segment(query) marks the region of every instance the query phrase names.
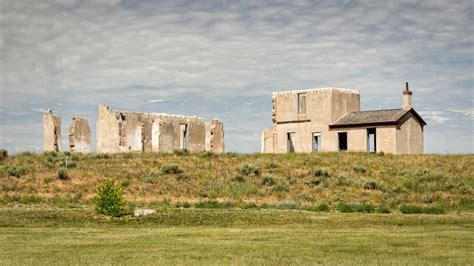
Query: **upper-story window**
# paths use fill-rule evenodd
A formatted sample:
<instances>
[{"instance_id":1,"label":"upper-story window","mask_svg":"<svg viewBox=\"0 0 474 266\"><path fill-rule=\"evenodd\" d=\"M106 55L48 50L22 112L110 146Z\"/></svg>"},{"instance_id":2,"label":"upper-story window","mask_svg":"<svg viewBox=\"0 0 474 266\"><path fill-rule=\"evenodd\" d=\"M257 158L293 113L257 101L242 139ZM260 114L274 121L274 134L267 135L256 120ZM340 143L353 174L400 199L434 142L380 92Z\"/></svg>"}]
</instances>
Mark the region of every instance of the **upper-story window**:
<instances>
[{"instance_id":1,"label":"upper-story window","mask_svg":"<svg viewBox=\"0 0 474 266\"><path fill-rule=\"evenodd\" d=\"M298 114L306 114L306 100L307 94L305 93L298 93Z\"/></svg>"}]
</instances>

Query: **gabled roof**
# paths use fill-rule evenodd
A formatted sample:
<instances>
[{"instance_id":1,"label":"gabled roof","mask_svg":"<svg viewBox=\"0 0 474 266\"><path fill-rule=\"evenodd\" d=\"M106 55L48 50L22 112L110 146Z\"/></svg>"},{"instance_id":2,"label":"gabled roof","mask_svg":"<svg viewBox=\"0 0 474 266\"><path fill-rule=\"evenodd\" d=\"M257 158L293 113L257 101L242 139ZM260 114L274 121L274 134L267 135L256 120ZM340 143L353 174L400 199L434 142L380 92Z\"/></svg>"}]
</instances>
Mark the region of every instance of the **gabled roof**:
<instances>
[{"instance_id":1,"label":"gabled roof","mask_svg":"<svg viewBox=\"0 0 474 266\"><path fill-rule=\"evenodd\" d=\"M368 111L347 112L328 126L331 128L356 127L365 126L388 125L398 125L406 115L410 113L424 126L426 123L421 117L413 108L407 109L403 109L388 109Z\"/></svg>"}]
</instances>

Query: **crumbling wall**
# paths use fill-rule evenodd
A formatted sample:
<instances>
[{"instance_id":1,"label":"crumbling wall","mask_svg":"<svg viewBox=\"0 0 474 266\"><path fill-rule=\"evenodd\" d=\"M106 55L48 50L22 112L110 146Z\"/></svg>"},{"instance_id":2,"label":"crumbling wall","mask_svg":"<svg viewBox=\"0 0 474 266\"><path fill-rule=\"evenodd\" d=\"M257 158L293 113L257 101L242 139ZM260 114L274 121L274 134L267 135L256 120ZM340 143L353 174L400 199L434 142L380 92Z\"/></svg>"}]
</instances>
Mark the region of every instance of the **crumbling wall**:
<instances>
[{"instance_id":1,"label":"crumbling wall","mask_svg":"<svg viewBox=\"0 0 474 266\"><path fill-rule=\"evenodd\" d=\"M223 124L220 120L216 119L214 119L210 122L206 123L205 128L206 126L205 147L206 151L209 151L215 153L223 153L224 151L224 131Z\"/></svg>"},{"instance_id":2,"label":"crumbling wall","mask_svg":"<svg viewBox=\"0 0 474 266\"><path fill-rule=\"evenodd\" d=\"M98 105L98 117L96 127L96 148L98 153L112 153L120 151L119 146L125 142L122 120L120 113L112 111L108 106L104 105Z\"/></svg>"},{"instance_id":3,"label":"crumbling wall","mask_svg":"<svg viewBox=\"0 0 474 266\"><path fill-rule=\"evenodd\" d=\"M61 116L54 116L51 109L47 109L44 113L43 116L44 138L44 151L59 151L61 146Z\"/></svg>"},{"instance_id":4,"label":"crumbling wall","mask_svg":"<svg viewBox=\"0 0 474 266\"><path fill-rule=\"evenodd\" d=\"M183 146L183 135L182 131L183 127L187 129L185 148L191 152L205 151L206 139L206 126L202 118L196 117L155 113L120 112L111 110L108 106L99 105L99 116L97 122L97 151L100 152L151 151L156 152L171 152ZM222 138L218 140L214 140L216 147L216 152L223 151L223 127L222 122L217 120L215 127L216 135Z\"/></svg>"},{"instance_id":5,"label":"crumbling wall","mask_svg":"<svg viewBox=\"0 0 474 266\"><path fill-rule=\"evenodd\" d=\"M70 151L75 152L79 152L86 153L90 152L91 140L91 133L89 125L87 118L74 116L70 125L69 130L69 143Z\"/></svg>"}]
</instances>

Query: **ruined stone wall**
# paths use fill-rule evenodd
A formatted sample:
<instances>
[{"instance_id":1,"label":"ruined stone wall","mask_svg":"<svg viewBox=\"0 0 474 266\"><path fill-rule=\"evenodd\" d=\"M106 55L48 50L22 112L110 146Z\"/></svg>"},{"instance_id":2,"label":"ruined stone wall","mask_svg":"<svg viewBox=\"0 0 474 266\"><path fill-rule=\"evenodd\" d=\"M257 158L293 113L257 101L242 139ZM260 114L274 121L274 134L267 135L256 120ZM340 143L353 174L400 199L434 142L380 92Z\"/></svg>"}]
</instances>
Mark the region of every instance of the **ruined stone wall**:
<instances>
[{"instance_id":1,"label":"ruined stone wall","mask_svg":"<svg viewBox=\"0 0 474 266\"><path fill-rule=\"evenodd\" d=\"M44 138L44 151L60 151L61 143L61 117L57 116L54 116L52 111L53 110L49 109L44 112L43 116Z\"/></svg>"},{"instance_id":2,"label":"ruined stone wall","mask_svg":"<svg viewBox=\"0 0 474 266\"><path fill-rule=\"evenodd\" d=\"M90 152L91 142L91 133L89 125L87 118L74 116L70 125L69 130L69 143L70 151L75 152L87 153Z\"/></svg>"},{"instance_id":3,"label":"ruined stone wall","mask_svg":"<svg viewBox=\"0 0 474 266\"><path fill-rule=\"evenodd\" d=\"M202 118L196 117L155 113L120 112L110 110L109 106L99 105L99 115L97 123L97 152L115 152L136 151L171 152L180 148L184 148L192 152L204 151L206 142L206 125ZM217 143L217 147L223 147L223 126L221 123L222 133L216 131L218 136L222 136L222 140L213 140ZM184 127L186 134L182 133Z\"/></svg>"},{"instance_id":4,"label":"ruined stone wall","mask_svg":"<svg viewBox=\"0 0 474 266\"><path fill-rule=\"evenodd\" d=\"M214 119L210 122L206 123L205 149L208 151L215 153L223 153L224 151L224 131L223 124L220 120L216 119Z\"/></svg>"}]
</instances>

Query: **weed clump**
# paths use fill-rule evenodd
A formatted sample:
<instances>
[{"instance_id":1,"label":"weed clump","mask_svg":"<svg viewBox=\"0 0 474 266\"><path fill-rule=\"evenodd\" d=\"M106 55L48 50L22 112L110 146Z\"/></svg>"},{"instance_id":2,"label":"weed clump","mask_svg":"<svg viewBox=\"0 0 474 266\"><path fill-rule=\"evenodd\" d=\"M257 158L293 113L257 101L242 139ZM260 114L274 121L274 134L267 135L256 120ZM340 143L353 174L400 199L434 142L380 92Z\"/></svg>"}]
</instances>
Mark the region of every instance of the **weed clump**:
<instances>
[{"instance_id":1,"label":"weed clump","mask_svg":"<svg viewBox=\"0 0 474 266\"><path fill-rule=\"evenodd\" d=\"M70 178L69 174L68 176L67 168L63 167L62 167L58 169L58 178L61 180L66 181L64 180L69 180Z\"/></svg>"},{"instance_id":2,"label":"weed clump","mask_svg":"<svg viewBox=\"0 0 474 266\"><path fill-rule=\"evenodd\" d=\"M128 209L124 200L123 199L123 192L121 187L114 185L113 179L107 179L96 187L97 194L95 199L96 205L95 209L97 213L110 215L115 217L119 217L124 215L128 213Z\"/></svg>"},{"instance_id":3,"label":"weed clump","mask_svg":"<svg viewBox=\"0 0 474 266\"><path fill-rule=\"evenodd\" d=\"M245 180L244 176L241 175L241 174L238 174L234 175L232 178L231 177L232 181L237 182L245 182Z\"/></svg>"},{"instance_id":4,"label":"weed clump","mask_svg":"<svg viewBox=\"0 0 474 266\"><path fill-rule=\"evenodd\" d=\"M352 165L352 169L354 172L361 173L365 173L367 170L364 166L356 164L357 165Z\"/></svg>"},{"instance_id":5,"label":"weed clump","mask_svg":"<svg viewBox=\"0 0 474 266\"><path fill-rule=\"evenodd\" d=\"M359 204L355 203L347 204L343 203L339 203L337 206L337 210L342 213L352 213L357 212L368 213L372 213L376 210L375 209L373 206L373 205L367 203Z\"/></svg>"},{"instance_id":6,"label":"weed clump","mask_svg":"<svg viewBox=\"0 0 474 266\"><path fill-rule=\"evenodd\" d=\"M173 153L178 156L182 156L191 154L190 153L189 150L185 149L176 149L178 150L174 150Z\"/></svg>"},{"instance_id":7,"label":"weed clump","mask_svg":"<svg viewBox=\"0 0 474 266\"><path fill-rule=\"evenodd\" d=\"M184 173L184 171L179 165L175 164L164 164L161 169L163 174L171 175L175 175Z\"/></svg>"},{"instance_id":8,"label":"weed clump","mask_svg":"<svg viewBox=\"0 0 474 266\"><path fill-rule=\"evenodd\" d=\"M322 168L319 168L314 171L314 176L317 177L328 177L329 175L328 171L327 170Z\"/></svg>"},{"instance_id":9,"label":"weed clump","mask_svg":"<svg viewBox=\"0 0 474 266\"><path fill-rule=\"evenodd\" d=\"M20 178L21 176L26 174L26 172L25 168L19 166L11 165L6 165L5 168L4 168L8 176L13 176L17 178Z\"/></svg>"},{"instance_id":10,"label":"weed clump","mask_svg":"<svg viewBox=\"0 0 474 266\"><path fill-rule=\"evenodd\" d=\"M369 179L367 180L365 180L363 184L363 188L367 190L372 190L376 189L376 187L377 185L375 180Z\"/></svg>"},{"instance_id":11,"label":"weed clump","mask_svg":"<svg viewBox=\"0 0 474 266\"><path fill-rule=\"evenodd\" d=\"M186 201L178 201L180 202L176 202L175 206L178 208L191 208L192 206L192 204L190 202Z\"/></svg>"},{"instance_id":12,"label":"weed clump","mask_svg":"<svg viewBox=\"0 0 474 266\"><path fill-rule=\"evenodd\" d=\"M400 207L400 212L404 214L442 214L446 213L446 210L444 208L440 207L422 207L414 205L405 205L405 204Z\"/></svg>"},{"instance_id":13,"label":"weed clump","mask_svg":"<svg viewBox=\"0 0 474 266\"><path fill-rule=\"evenodd\" d=\"M262 179L261 183L263 184L261 185L272 186L275 184L275 181L273 177L271 176L264 176Z\"/></svg>"},{"instance_id":14,"label":"weed clump","mask_svg":"<svg viewBox=\"0 0 474 266\"><path fill-rule=\"evenodd\" d=\"M248 176L251 174L253 174L255 176L259 176L261 173L260 167L258 164L252 165L250 165L246 163L245 163L241 166L240 170L240 174L245 175L243 176Z\"/></svg>"}]
</instances>

